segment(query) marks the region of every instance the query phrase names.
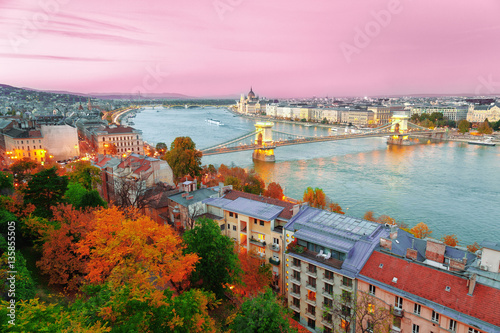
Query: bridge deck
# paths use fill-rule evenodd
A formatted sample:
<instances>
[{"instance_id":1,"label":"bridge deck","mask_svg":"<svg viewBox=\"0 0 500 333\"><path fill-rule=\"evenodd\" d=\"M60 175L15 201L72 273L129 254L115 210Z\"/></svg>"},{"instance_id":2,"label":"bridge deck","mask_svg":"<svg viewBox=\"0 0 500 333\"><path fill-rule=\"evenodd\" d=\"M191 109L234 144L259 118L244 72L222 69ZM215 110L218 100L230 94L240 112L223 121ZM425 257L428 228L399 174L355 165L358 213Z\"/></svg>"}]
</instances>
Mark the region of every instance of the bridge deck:
<instances>
[{"instance_id":1,"label":"bridge deck","mask_svg":"<svg viewBox=\"0 0 500 333\"><path fill-rule=\"evenodd\" d=\"M371 133L349 134L328 136L300 138L291 140L275 141L274 144L276 147L320 142L336 141L349 139L353 139L375 137L381 137L394 135L394 133L386 132L380 133ZM204 156L208 156L218 154L230 153L240 151L254 150L260 148L264 148L254 144L249 144L232 147L222 147L215 149L211 149L201 150ZM414 135L431 134L441 134L445 131L417 131L401 134L410 136Z\"/></svg>"}]
</instances>

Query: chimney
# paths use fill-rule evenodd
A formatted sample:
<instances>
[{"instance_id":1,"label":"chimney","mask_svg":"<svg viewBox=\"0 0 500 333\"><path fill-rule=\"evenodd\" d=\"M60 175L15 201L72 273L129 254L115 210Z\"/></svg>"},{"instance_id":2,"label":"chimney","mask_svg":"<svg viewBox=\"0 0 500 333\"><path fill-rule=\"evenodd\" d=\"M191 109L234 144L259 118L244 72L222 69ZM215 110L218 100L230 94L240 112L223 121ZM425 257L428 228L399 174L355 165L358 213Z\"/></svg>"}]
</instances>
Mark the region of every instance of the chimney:
<instances>
[{"instance_id":1,"label":"chimney","mask_svg":"<svg viewBox=\"0 0 500 333\"><path fill-rule=\"evenodd\" d=\"M394 239L393 240L397 238L398 234L398 229L397 225L390 225L390 239Z\"/></svg>"},{"instance_id":2,"label":"chimney","mask_svg":"<svg viewBox=\"0 0 500 333\"><path fill-rule=\"evenodd\" d=\"M380 239L380 246L385 249L392 250L392 241L391 239L381 238Z\"/></svg>"},{"instance_id":3,"label":"chimney","mask_svg":"<svg viewBox=\"0 0 500 333\"><path fill-rule=\"evenodd\" d=\"M477 275L475 273L469 278L468 283L469 290L468 293L469 296L472 296L475 288Z\"/></svg>"},{"instance_id":4,"label":"chimney","mask_svg":"<svg viewBox=\"0 0 500 333\"><path fill-rule=\"evenodd\" d=\"M426 246L426 254L425 254L427 259L441 263L444 263L444 255L446 247L446 245L442 242L437 240L431 239L427 239Z\"/></svg>"},{"instance_id":5,"label":"chimney","mask_svg":"<svg viewBox=\"0 0 500 333\"><path fill-rule=\"evenodd\" d=\"M301 205L297 204L293 206L292 211L292 217L296 215L300 210L300 206Z\"/></svg>"},{"instance_id":6,"label":"chimney","mask_svg":"<svg viewBox=\"0 0 500 333\"><path fill-rule=\"evenodd\" d=\"M408 248L406 254L406 258L412 259L413 260L417 260L417 254L418 254L417 250L412 249Z\"/></svg>"}]
</instances>

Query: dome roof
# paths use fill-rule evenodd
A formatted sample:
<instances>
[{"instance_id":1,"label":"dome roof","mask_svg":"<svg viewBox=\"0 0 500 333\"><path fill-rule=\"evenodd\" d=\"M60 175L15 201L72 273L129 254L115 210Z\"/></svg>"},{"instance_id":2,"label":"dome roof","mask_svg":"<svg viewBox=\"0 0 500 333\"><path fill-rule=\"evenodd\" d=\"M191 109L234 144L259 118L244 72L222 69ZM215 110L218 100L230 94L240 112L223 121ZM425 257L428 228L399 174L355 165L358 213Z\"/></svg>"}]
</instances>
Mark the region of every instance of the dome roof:
<instances>
[{"instance_id":1,"label":"dome roof","mask_svg":"<svg viewBox=\"0 0 500 333\"><path fill-rule=\"evenodd\" d=\"M248 92L248 97L251 98L255 98L255 95L252 89L252 86L251 89L249 93Z\"/></svg>"}]
</instances>

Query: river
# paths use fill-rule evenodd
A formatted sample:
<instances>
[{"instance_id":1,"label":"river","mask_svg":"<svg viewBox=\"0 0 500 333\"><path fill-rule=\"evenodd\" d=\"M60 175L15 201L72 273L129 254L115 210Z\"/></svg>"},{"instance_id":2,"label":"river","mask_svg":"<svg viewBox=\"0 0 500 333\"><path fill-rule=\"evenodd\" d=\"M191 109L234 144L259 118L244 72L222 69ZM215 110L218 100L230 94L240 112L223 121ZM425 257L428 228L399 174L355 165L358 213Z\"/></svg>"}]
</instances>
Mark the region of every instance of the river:
<instances>
[{"instance_id":1,"label":"river","mask_svg":"<svg viewBox=\"0 0 500 333\"><path fill-rule=\"evenodd\" d=\"M366 211L371 210L377 215L385 214L413 226L419 222L425 222L433 232L432 237L439 238L447 234L457 234L460 245L467 245L476 241L480 243L485 239L498 240L500 236L499 214L500 210L500 147L474 146L459 142L446 142L408 146L387 146L385 138L358 139L280 147L275 150L276 163L253 163L251 151L247 151L203 157L202 164L223 164L255 169L267 183L274 181L280 183L286 195L300 200L307 186L322 188L326 194L341 206L348 215L362 217ZM255 120L236 116L224 109L209 108L179 109L158 108L147 109L136 115L134 127L143 131L144 140L154 145L158 142L165 142L168 146L177 136L190 136L200 149L221 143L253 130ZM280 131L309 136L328 134L328 129L314 126L306 127L299 124L276 123L274 128ZM216 119L222 122L223 126L209 125L206 118Z\"/></svg>"}]
</instances>

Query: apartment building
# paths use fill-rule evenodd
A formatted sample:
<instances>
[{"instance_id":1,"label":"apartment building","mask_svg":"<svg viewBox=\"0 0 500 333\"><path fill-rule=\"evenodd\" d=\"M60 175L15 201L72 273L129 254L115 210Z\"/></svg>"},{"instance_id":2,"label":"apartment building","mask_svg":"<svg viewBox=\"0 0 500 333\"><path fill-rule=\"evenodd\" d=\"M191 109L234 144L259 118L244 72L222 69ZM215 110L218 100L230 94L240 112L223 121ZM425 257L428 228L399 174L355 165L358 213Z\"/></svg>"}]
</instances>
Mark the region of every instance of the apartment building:
<instances>
[{"instance_id":1,"label":"apartment building","mask_svg":"<svg viewBox=\"0 0 500 333\"><path fill-rule=\"evenodd\" d=\"M439 241L431 239L421 240L399 229L397 236L392 239L381 239L381 247L374 252L361 271L358 281L358 293L367 293L382 301L386 308L391 310L394 316L391 332L425 333L430 332L483 333L500 332L500 276L499 271L500 243L486 243L482 251L482 259L464 249L447 246Z\"/></svg>"},{"instance_id":2,"label":"apartment building","mask_svg":"<svg viewBox=\"0 0 500 333\"><path fill-rule=\"evenodd\" d=\"M368 221L322 210L305 206L285 226L285 232L287 251L285 255L285 275L288 303L294 314L294 318L311 331L324 333L342 331L355 332L355 322L341 319L333 312L333 304L342 298L345 302L342 311L351 315L354 304L357 287L356 278L373 250L378 246L380 238L388 237L390 233L389 228L383 225Z\"/></svg>"},{"instance_id":3,"label":"apartment building","mask_svg":"<svg viewBox=\"0 0 500 333\"><path fill-rule=\"evenodd\" d=\"M384 106L380 105L382 106L373 106L367 107L367 110L373 112L373 123L377 125L384 125L390 122L394 111L400 111L404 110L404 107L400 106Z\"/></svg>"},{"instance_id":4,"label":"apartment building","mask_svg":"<svg viewBox=\"0 0 500 333\"><path fill-rule=\"evenodd\" d=\"M98 154L111 154L114 150L112 147L116 148L116 155L120 155L128 153L132 153L144 155L144 145L142 137L142 132L131 127L125 126L109 125L111 126L104 126L91 130L93 144Z\"/></svg>"},{"instance_id":5,"label":"apartment building","mask_svg":"<svg viewBox=\"0 0 500 333\"><path fill-rule=\"evenodd\" d=\"M427 114L438 113L442 113L444 119L455 121L459 121L467 118L468 108L466 105L461 106L439 105L425 105L421 106L415 106L411 108L411 114L418 114L419 116L424 113Z\"/></svg>"},{"instance_id":6,"label":"apartment building","mask_svg":"<svg viewBox=\"0 0 500 333\"><path fill-rule=\"evenodd\" d=\"M280 200L233 190L228 190L219 198L212 198L204 201L207 207L207 212L218 222L222 232L239 244L241 249L272 265L273 279L272 289L280 292L284 292L284 267L283 263L284 247L283 228L298 210L299 206Z\"/></svg>"}]
</instances>

